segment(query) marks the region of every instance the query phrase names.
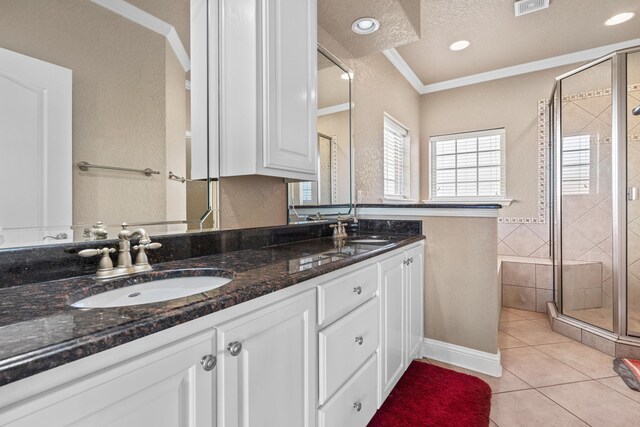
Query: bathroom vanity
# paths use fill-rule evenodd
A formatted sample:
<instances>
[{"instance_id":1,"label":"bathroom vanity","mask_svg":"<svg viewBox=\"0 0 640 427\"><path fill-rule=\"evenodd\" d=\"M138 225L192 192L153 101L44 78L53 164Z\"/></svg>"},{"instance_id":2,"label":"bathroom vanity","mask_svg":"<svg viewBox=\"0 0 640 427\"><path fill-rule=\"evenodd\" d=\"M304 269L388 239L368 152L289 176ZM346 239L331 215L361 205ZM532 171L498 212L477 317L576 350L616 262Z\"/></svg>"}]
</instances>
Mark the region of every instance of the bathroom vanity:
<instances>
[{"instance_id":1,"label":"bathroom vanity","mask_svg":"<svg viewBox=\"0 0 640 427\"><path fill-rule=\"evenodd\" d=\"M189 271L214 267L233 273L232 282L213 290L165 302L110 308L77 309L69 305L80 299L109 288L86 276L0 289L3 304L12 304L17 310L13 321L3 317L0 340L8 345L0 349L0 424L15 426L54 425L255 426L365 426L399 379L411 359L420 355L423 332L423 290L424 236L417 234L389 234L375 237L366 234L341 240L324 237L273 246L236 250L156 264L154 275L170 275L177 270Z\"/></svg>"}]
</instances>

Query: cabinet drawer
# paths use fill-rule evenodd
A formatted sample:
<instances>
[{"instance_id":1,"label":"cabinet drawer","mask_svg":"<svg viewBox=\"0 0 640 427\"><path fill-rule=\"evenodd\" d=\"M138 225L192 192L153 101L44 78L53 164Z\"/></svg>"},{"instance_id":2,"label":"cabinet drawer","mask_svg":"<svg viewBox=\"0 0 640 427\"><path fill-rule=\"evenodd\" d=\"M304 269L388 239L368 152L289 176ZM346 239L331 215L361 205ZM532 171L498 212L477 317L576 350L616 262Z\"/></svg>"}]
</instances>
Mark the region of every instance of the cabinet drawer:
<instances>
[{"instance_id":1,"label":"cabinet drawer","mask_svg":"<svg viewBox=\"0 0 640 427\"><path fill-rule=\"evenodd\" d=\"M355 427L366 426L376 412L377 406L377 354L374 354L348 383L341 389L337 393L326 405L319 410L319 427Z\"/></svg>"},{"instance_id":2,"label":"cabinet drawer","mask_svg":"<svg viewBox=\"0 0 640 427\"><path fill-rule=\"evenodd\" d=\"M356 271L344 276L318 286L318 322L321 326L326 325L338 319L374 296L377 292L378 286L377 266L375 264Z\"/></svg>"},{"instance_id":3,"label":"cabinet drawer","mask_svg":"<svg viewBox=\"0 0 640 427\"><path fill-rule=\"evenodd\" d=\"M319 396L321 404L337 391L376 350L379 342L379 299L376 297L319 333L319 371L320 385Z\"/></svg>"}]
</instances>

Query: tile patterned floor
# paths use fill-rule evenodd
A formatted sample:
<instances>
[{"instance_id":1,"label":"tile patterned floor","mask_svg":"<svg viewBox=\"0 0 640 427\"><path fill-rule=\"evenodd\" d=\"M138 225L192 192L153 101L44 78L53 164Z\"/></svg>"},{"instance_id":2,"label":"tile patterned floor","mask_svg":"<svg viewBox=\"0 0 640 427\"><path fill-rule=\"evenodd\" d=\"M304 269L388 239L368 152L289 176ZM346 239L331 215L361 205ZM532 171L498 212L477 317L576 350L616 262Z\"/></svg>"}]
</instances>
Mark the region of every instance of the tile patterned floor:
<instances>
[{"instance_id":1,"label":"tile patterned floor","mask_svg":"<svg viewBox=\"0 0 640 427\"><path fill-rule=\"evenodd\" d=\"M496 378L432 360L427 362L479 377L487 382L492 388L491 426L507 427L516 426L570 426L617 427L640 426L640 393L629 389L612 369L612 357L551 331L545 314L508 308L504 308L501 315L498 343L502 355L503 377Z\"/></svg>"}]
</instances>

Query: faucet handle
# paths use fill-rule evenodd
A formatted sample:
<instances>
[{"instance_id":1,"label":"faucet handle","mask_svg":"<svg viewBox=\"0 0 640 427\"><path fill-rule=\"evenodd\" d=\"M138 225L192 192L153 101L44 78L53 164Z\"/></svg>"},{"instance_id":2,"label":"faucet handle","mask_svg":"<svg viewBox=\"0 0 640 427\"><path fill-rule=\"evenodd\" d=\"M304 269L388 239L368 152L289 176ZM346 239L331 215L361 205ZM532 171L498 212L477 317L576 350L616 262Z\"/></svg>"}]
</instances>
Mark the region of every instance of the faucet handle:
<instances>
[{"instance_id":1,"label":"faucet handle","mask_svg":"<svg viewBox=\"0 0 640 427\"><path fill-rule=\"evenodd\" d=\"M140 250L138 249L145 250L153 250L158 249L162 247L162 244L157 242L152 242L154 243L150 243L142 245L137 245L133 246L134 251L135 250Z\"/></svg>"},{"instance_id":2,"label":"faucet handle","mask_svg":"<svg viewBox=\"0 0 640 427\"><path fill-rule=\"evenodd\" d=\"M87 249L79 251L78 255L82 257L91 257L101 255L98 267L98 271L104 270L108 270L113 269L113 263L109 255L110 254L116 252L115 248L108 248L104 248L94 249Z\"/></svg>"},{"instance_id":3,"label":"faucet handle","mask_svg":"<svg viewBox=\"0 0 640 427\"><path fill-rule=\"evenodd\" d=\"M132 248L139 251L136 257L135 265L139 267L140 266L148 266L149 262L147 256L145 252L146 250L150 250L159 249L163 244L156 242L136 245Z\"/></svg>"}]
</instances>

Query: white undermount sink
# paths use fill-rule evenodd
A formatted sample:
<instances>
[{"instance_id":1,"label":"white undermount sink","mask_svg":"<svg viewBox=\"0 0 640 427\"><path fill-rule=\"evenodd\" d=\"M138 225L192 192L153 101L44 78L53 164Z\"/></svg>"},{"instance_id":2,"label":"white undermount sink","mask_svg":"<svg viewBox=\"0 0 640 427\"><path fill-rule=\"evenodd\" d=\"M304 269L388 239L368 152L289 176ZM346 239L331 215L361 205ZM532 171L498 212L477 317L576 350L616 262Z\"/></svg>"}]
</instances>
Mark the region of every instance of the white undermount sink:
<instances>
[{"instance_id":1,"label":"white undermount sink","mask_svg":"<svg viewBox=\"0 0 640 427\"><path fill-rule=\"evenodd\" d=\"M232 278L212 276L198 276L196 277L179 277L155 280L111 290L100 293L80 300L70 305L77 308L101 308L118 307L138 305L171 300L196 294L218 288L230 282Z\"/></svg>"},{"instance_id":2,"label":"white undermount sink","mask_svg":"<svg viewBox=\"0 0 640 427\"><path fill-rule=\"evenodd\" d=\"M389 240L387 239L371 239L363 238L360 238L356 239L350 240L351 243L361 243L376 244L380 244L389 242Z\"/></svg>"}]
</instances>

